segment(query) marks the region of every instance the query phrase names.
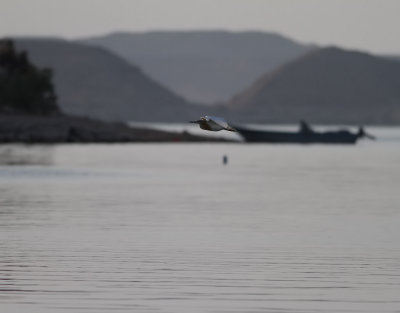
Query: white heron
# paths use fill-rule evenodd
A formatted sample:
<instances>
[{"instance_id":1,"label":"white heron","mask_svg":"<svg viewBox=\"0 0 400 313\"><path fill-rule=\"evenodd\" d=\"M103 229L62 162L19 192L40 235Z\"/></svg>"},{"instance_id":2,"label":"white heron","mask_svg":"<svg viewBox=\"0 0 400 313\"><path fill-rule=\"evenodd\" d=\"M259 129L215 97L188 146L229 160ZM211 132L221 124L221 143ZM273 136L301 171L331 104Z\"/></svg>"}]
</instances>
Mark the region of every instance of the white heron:
<instances>
[{"instance_id":1,"label":"white heron","mask_svg":"<svg viewBox=\"0 0 400 313\"><path fill-rule=\"evenodd\" d=\"M212 131L219 131L224 130L231 131L235 132L236 130L227 123L224 118L218 117L209 116L206 116L202 117L198 120L194 121L190 121L190 123L194 123L199 124L200 128L205 130Z\"/></svg>"}]
</instances>

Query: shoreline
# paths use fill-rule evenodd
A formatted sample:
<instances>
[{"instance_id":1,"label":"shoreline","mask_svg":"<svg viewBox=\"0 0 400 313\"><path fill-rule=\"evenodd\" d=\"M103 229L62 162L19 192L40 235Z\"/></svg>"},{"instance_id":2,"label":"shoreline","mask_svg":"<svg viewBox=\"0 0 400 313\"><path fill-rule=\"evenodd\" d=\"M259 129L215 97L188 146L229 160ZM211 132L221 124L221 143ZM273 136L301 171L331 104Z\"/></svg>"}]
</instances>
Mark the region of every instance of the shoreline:
<instances>
[{"instance_id":1,"label":"shoreline","mask_svg":"<svg viewBox=\"0 0 400 313\"><path fill-rule=\"evenodd\" d=\"M193 135L186 132L172 132L140 127L131 127L121 123L112 123L80 117L76 117L65 115L41 116L16 114L14 115L0 114L0 144L22 143L29 144L85 143L121 143L140 142L144 143L161 142L234 142L225 138L212 138L204 136Z\"/></svg>"}]
</instances>

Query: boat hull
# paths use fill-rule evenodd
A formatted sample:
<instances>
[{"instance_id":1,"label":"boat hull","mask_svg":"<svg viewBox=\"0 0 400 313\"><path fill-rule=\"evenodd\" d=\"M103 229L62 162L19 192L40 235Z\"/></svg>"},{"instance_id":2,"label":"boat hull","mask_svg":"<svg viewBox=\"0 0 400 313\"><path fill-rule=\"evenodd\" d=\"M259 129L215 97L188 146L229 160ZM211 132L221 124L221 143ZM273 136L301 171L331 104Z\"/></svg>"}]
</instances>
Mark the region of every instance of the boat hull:
<instances>
[{"instance_id":1,"label":"boat hull","mask_svg":"<svg viewBox=\"0 0 400 313\"><path fill-rule=\"evenodd\" d=\"M263 143L290 143L311 144L315 143L328 144L355 144L359 136L350 132L345 130L328 132L291 132L269 131L257 130L249 129L241 127L236 127L237 132L242 135L246 142Z\"/></svg>"}]
</instances>

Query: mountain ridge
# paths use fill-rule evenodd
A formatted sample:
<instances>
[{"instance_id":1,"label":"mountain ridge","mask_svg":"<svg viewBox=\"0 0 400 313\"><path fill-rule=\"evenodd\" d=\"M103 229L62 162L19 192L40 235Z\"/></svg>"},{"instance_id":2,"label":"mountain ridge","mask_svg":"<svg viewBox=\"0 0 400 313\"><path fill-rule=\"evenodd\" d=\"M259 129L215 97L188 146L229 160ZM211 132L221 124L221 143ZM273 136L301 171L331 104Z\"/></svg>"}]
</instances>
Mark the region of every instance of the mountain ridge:
<instances>
[{"instance_id":1,"label":"mountain ridge","mask_svg":"<svg viewBox=\"0 0 400 313\"><path fill-rule=\"evenodd\" d=\"M169 121L178 121L189 118L200 109L189 103L163 86L147 76L140 68L129 63L106 49L98 47L91 47L62 39L16 38L16 46L20 49L28 51L30 57L40 66L52 68L54 72L55 87L59 98L59 104L64 113L80 116L85 116L106 120Z\"/></svg>"},{"instance_id":2,"label":"mountain ridge","mask_svg":"<svg viewBox=\"0 0 400 313\"><path fill-rule=\"evenodd\" d=\"M132 32L119 32L91 38L82 38L77 42L105 47L132 63L137 64L154 79L185 98L194 102L212 104L219 103L227 100L239 90L244 88L252 81L266 72L314 47L310 45L303 45L279 34L254 31L234 32L218 30L220 31L154 31L138 33Z\"/></svg>"},{"instance_id":3,"label":"mountain ridge","mask_svg":"<svg viewBox=\"0 0 400 313\"><path fill-rule=\"evenodd\" d=\"M228 109L234 110L230 114L234 116L243 116L247 120L255 121L265 115L264 121L275 122L295 122L301 119L308 119L313 122L324 123L388 123L392 124L400 122L400 63L371 55L360 51L350 51L335 47L328 47L312 51L280 67L273 72L263 75L248 88L234 96L227 103Z\"/></svg>"},{"instance_id":4,"label":"mountain ridge","mask_svg":"<svg viewBox=\"0 0 400 313\"><path fill-rule=\"evenodd\" d=\"M134 65L104 48L54 38L38 40L34 38L29 46L25 40L25 46L37 64L47 67L55 67L56 92L60 95L60 106L70 114L108 120L152 122L180 122L190 120L202 115L220 115L237 122L297 123L301 119L306 119L313 123L388 124L400 123L399 102L400 78L400 62L359 51L346 50L336 47L329 47L310 50L259 76L252 85L249 80L241 92L238 89L233 97L217 106L206 106L194 105L147 76L146 72L140 67Z\"/></svg>"}]
</instances>

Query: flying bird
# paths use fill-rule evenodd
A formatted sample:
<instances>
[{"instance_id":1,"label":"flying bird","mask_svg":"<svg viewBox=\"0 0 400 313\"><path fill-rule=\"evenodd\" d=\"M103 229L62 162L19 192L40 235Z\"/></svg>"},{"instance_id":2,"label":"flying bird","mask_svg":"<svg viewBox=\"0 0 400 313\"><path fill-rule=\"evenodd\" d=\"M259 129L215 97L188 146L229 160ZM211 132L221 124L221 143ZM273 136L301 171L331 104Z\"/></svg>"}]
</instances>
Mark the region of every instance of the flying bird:
<instances>
[{"instance_id":1,"label":"flying bird","mask_svg":"<svg viewBox=\"0 0 400 313\"><path fill-rule=\"evenodd\" d=\"M231 131L235 132L236 131L233 127L229 126L227 122L223 118L219 117L207 116L203 116L205 117L202 117L198 120L194 121L190 121L190 123L194 123L199 124L200 128L204 130L213 131L219 131L224 130Z\"/></svg>"}]
</instances>

